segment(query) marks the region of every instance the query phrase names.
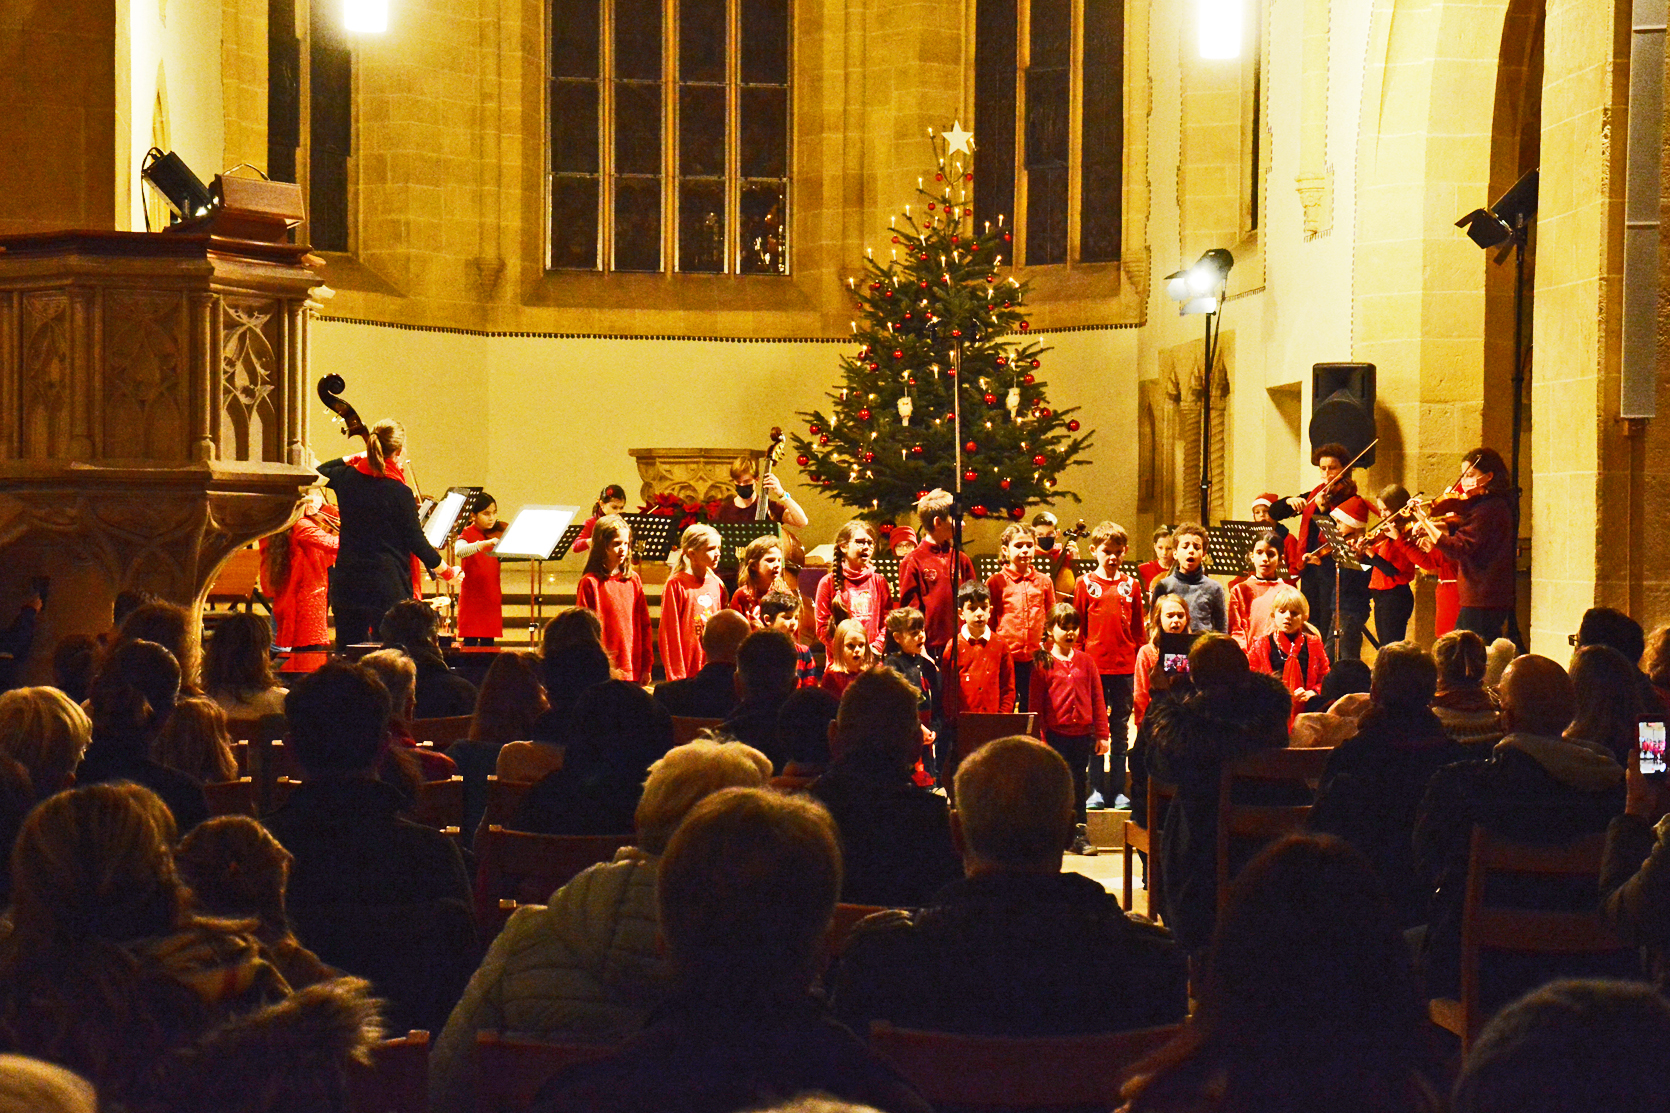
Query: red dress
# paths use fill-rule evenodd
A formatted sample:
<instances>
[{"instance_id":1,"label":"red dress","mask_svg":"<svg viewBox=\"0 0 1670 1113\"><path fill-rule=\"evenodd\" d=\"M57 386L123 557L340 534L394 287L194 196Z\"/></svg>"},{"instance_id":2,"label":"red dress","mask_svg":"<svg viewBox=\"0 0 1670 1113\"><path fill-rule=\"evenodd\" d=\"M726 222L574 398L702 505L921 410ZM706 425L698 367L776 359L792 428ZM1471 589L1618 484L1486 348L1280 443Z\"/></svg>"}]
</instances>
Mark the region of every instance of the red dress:
<instances>
[{"instance_id":1,"label":"red dress","mask_svg":"<svg viewBox=\"0 0 1670 1113\"><path fill-rule=\"evenodd\" d=\"M663 590L659 630L659 647L666 680L675 680L693 676L706 664L701 641L703 630L708 619L725 607L725 591L719 578L709 569L701 580L689 571L677 571L668 580Z\"/></svg>"},{"instance_id":2,"label":"red dress","mask_svg":"<svg viewBox=\"0 0 1670 1113\"><path fill-rule=\"evenodd\" d=\"M653 664L653 639L646 598L640 578L636 573L604 577L588 572L582 575L576 590L577 604L598 614L602 627L601 644L610 658L612 666L633 682L646 685L651 679Z\"/></svg>"},{"instance_id":3,"label":"red dress","mask_svg":"<svg viewBox=\"0 0 1670 1113\"><path fill-rule=\"evenodd\" d=\"M459 591L457 632L460 637L483 638L498 638L503 636L502 594L500 561L493 550L481 550L459 561L465 577ZM460 541L473 544L486 540L486 534L473 522L460 533Z\"/></svg>"},{"instance_id":4,"label":"red dress","mask_svg":"<svg viewBox=\"0 0 1670 1113\"><path fill-rule=\"evenodd\" d=\"M339 536L321 527L312 518L304 516L290 527L290 555L287 581L276 590L272 604L276 628L275 644L287 648L327 644L330 640L327 631L328 573L335 560L340 542Z\"/></svg>"}]
</instances>

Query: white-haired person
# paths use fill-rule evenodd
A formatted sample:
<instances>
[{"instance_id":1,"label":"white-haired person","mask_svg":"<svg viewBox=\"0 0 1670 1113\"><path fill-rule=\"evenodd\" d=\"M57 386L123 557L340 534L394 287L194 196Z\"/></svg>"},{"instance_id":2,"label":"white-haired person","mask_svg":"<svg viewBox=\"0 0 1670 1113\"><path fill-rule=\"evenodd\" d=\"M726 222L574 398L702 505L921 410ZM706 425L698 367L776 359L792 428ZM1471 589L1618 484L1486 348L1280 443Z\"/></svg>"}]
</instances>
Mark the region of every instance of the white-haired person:
<instances>
[{"instance_id":1,"label":"white-haired person","mask_svg":"<svg viewBox=\"0 0 1670 1113\"><path fill-rule=\"evenodd\" d=\"M772 775L772 764L761 752L742 743L699 740L674 748L651 766L635 813L636 841L609 861L587 869L552 895L548 905L519 908L493 943L447 1023L430 1057L431 1108L467 1113L476 1107L476 1035L479 1030L501 1029L532 1037L571 1042L615 1043L638 1031L669 992L670 977L659 946L655 893L661 855L687 812L706 796L726 787L763 787Z\"/></svg>"}]
</instances>

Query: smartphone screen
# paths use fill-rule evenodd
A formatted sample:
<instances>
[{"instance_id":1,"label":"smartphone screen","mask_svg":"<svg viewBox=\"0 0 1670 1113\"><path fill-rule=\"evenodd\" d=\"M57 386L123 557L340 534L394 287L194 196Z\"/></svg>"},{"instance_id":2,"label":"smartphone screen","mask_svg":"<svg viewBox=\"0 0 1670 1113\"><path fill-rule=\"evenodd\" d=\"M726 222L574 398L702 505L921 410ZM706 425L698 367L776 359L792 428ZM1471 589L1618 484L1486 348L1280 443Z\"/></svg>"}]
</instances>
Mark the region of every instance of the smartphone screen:
<instances>
[{"instance_id":1,"label":"smartphone screen","mask_svg":"<svg viewBox=\"0 0 1670 1113\"><path fill-rule=\"evenodd\" d=\"M1644 716L1639 719L1637 728L1639 761L1639 772L1645 775L1665 776L1666 770L1666 724L1664 718L1657 716Z\"/></svg>"}]
</instances>

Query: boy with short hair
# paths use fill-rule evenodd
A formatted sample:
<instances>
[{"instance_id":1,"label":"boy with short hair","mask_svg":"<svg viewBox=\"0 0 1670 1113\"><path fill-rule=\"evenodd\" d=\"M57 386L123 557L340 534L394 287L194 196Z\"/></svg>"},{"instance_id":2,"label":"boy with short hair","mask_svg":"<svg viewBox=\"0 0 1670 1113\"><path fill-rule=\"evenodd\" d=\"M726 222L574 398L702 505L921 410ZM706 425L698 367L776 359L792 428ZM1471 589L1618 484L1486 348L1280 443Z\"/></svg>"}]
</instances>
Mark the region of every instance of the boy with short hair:
<instances>
[{"instance_id":1,"label":"boy with short hair","mask_svg":"<svg viewBox=\"0 0 1670 1113\"><path fill-rule=\"evenodd\" d=\"M1162 523L1152 531L1151 542L1155 556L1154 560L1144 562L1138 566L1138 575L1145 595L1152 600L1151 587L1156 579L1169 573L1173 565L1174 547L1172 527Z\"/></svg>"},{"instance_id":2,"label":"boy with short hair","mask_svg":"<svg viewBox=\"0 0 1670 1113\"><path fill-rule=\"evenodd\" d=\"M1256 538L1249 556L1254 574L1239 579L1231 585L1228 594L1228 633L1247 651L1254 642L1274 627L1274 620L1270 610L1273 591L1289 583L1281 577L1282 559L1279 540L1274 531L1267 529Z\"/></svg>"},{"instance_id":3,"label":"boy with short hair","mask_svg":"<svg viewBox=\"0 0 1670 1113\"><path fill-rule=\"evenodd\" d=\"M1170 573L1157 579L1149 589L1150 602L1164 594L1176 594L1184 600L1190 610L1190 633L1210 631L1221 633L1227 632L1227 600L1223 586L1207 576L1204 567L1206 548L1206 528L1198 523L1186 522L1176 527L1172 534L1175 550L1175 565Z\"/></svg>"},{"instance_id":4,"label":"boy with short hair","mask_svg":"<svg viewBox=\"0 0 1670 1113\"><path fill-rule=\"evenodd\" d=\"M964 711L980 713L1012 713L1015 709L1015 680L1012 660L1004 642L990 630L991 596L985 585L972 581L962 585L957 596L961 625L956 642L956 671L946 679L944 699L947 721L953 723L957 715ZM944 646L942 658L949 667L951 646Z\"/></svg>"},{"instance_id":5,"label":"boy with short hair","mask_svg":"<svg viewBox=\"0 0 1670 1113\"><path fill-rule=\"evenodd\" d=\"M1093 528L1088 538L1098 567L1076 581L1074 601L1084 635L1083 648L1098 669L1111 732L1110 746L1105 769L1100 755L1090 755L1090 784L1110 807L1124 788L1127 723L1131 713L1136 655L1146 640L1141 586L1136 579L1120 570L1129 541L1124 527L1105 520Z\"/></svg>"},{"instance_id":6,"label":"boy with short hair","mask_svg":"<svg viewBox=\"0 0 1670 1113\"><path fill-rule=\"evenodd\" d=\"M1027 711L1033 658L1044 646L1044 635L1048 616L1056 601L1053 579L1034 567L1036 535L1028 526L1017 523L1006 528L1001 537L1000 555L1008 564L991 577L987 584L991 599L991 621L998 639L1004 642L1013 662L1017 711Z\"/></svg>"},{"instance_id":7,"label":"boy with short hair","mask_svg":"<svg viewBox=\"0 0 1670 1113\"><path fill-rule=\"evenodd\" d=\"M899 568L899 605L918 608L923 614L926 639L931 653L939 654L957 632L958 606L952 583L965 584L975 579L973 564L965 554L956 554L956 574L953 578L953 553L954 523L952 517L953 496L947 490L935 489L922 497L916 506L921 529L921 542L902 559Z\"/></svg>"},{"instance_id":8,"label":"boy with short hair","mask_svg":"<svg viewBox=\"0 0 1670 1113\"><path fill-rule=\"evenodd\" d=\"M798 617L801 601L795 595L782 591L771 591L760 601L759 610L764 629L780 631L788 635L796 650L796 688L817 687L821 680L821 672L809 647L800 644L798 637Z\"/></svg>"}]
</instances>

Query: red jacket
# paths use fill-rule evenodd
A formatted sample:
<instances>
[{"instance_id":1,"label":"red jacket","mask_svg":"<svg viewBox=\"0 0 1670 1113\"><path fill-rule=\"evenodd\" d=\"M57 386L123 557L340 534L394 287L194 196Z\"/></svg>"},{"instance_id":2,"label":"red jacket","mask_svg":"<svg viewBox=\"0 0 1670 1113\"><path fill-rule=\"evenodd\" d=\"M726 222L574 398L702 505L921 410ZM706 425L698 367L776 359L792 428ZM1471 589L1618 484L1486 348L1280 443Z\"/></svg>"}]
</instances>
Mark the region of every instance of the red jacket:
<instances>
[{"instance_id":1,"label":"red jacket","mask_svg":"<svg viewBox=\"0 0 1670 1113\"><path fill-rule=\"evenodd\" d=\"M998 571L988 582L992 606L990 625L1015 659L1027 660L1041 647L1049 613L1056 600L1053 580L1035 568L1025 577L1017 577L1009 567Z\"/></svg>"},{"instance_id":2,"label":"red jacket","mask_svg":"<svg viewBox=\"0 0 1670 1113\"><path fill-rule=\"evenodd\" d=\"M831 647L827 637L833 601L837 598L837 584L839 584L839 598L850 616L863 622L873 650L879 654L884 646L884 622L891 605L891 592L886 576L870 567L856 574L846 569L843 561L842 566L832 570L819 582L815 598L814 615L817 635L828 651Z\"/></svg>"},{"instance_id":3,"label":"red jacket","mask_svg":"<svg viewBox=\"0 0 1670 1113\"><path fill-rule=\"evenodd\" d=\"M1413 580L1420 564L1416 557L1423 556L1415 545L1400 538L1388 538L1377 543L1365 554L1381 558L1397 570L1396 576L1389 574L1376 564L1370 572L1369 590L1384 590L1408 584Z\"/></svg>"},{"instance_id":4,"label":"red jacket","mask_svg":"<svg viewBox=\"0 0 1670 1113\"><path fill-rule=\"evenodd\" d=\"M1111 580L1098 571L1092 571L1076 582L1073 605L1079 614L1084 638L1083 649L1092 658L1100 674L1125 675L1132 672L1137 653L1145 641L1144 621L1141 588L1133 577L1118 571Z\"/></svg>"},{"instance_id":5,"label":"red jacket","mask_svg":"<svg viewBox=\"0 0 1670 1113\"><path fill-rule=\"evenodd\" d=\"M953 718L962 711L981 713L1012 713L1015 705L1014 674L1012 660L1004 643L989 631L985 638L972 642L959 632L957 643L957 676L945 686L944 701L947 717ZM947 670L950 666L950 646L948 642L942 664Z\"/></svg>"},{"instance_id":6,"label":"red jacket","mask_svg":"<svg viewBox=\"0 0 1670 1113\"><path fill-rule=\"evenodd\" d=\"M1275 589L1288 584L1285 579L1263 580L1256 577L1248 577L1230 586L1227 608L1229 634L1247 651L1256 640L1274 628L1274 620L1270 607L1270 597Z\"/></svg>"},{"instance_id":7,"label":"red jacket","mask_svg":"<svg viewBox=\"0 0 1670 1113\"><path fill-rule=\"evenodd\" d=\"M653 665L653 636L645 595L640 578L636 573L605 579L594 573L584 573L575 592L577 604L598 614L602 627L602 646L609 655L612 666L636 683L646 684L651 680Z\"/></svg>"},{"instance_id":8,"label":"red jacket","mask_svg":"<svg viewBox=\"0 0 1670 1113\"><path fill-rule=\"evenodd\" d=\"M941 546L927 539L899 563L899 606L915 607L924 613L926 645L946 645L958 628L958 611L952 587L952 548L949 542ZM974 581L975 576L972 563L966 555L960 555L958 584Z\"/></svg>"},{"instance_id":9,"label":"red jacket","mask_svg":"<svg viewBox=\"0 0 1670 1113\"><path fill-rule=\"evenodd\" d=\"M1293 653L1303 657L1304 673L1303 689L1318 693L1331 666L1322 639L1307 628L1293 643ZM1248 652L1249 665L1255 671L1283 679L1283 668L1274 663L1274 644L1277 634L1272 632L1256 640ZM1302 710L1296 698L1293 715ZM1283 682L1292 696L1294 687Z\"/></svg>"},{"instance_id":10,"label":"red jacket","mask_svg":"<svg viewBox=\"0 0 1670 1113\"><path fill-rule=\"evenodd\" d=\"M1098 741L1110 738L1109 723L1098 671L1090 655L1076 648L1067 662L1051 655L1046 665L1034 667L1031 674L1029 708L1039 714L1039 729L1072 736L1093 735Z\"/></svg>"},{"instance_id":11,"label":"red jacket","mask_svg":"<svg viewBox=\"0 0 1670 1113\"><path fill-rule=\"evenodd\" d=\"M459 590L457 629L460 637L480 637L497 638L503 636L501 572L500 561L493 550L477 552L460 560L459 565L465 576ZM472 522L460 534L459 540L469 543L478 543L486 539L486 534Z\"/></svg>"},{"instance_id":12,"label":"red jacket","mask_svg":"<svg viewBox=\"0 0 1670 1113\"><path fill-rule=\"evenodd\" d=\"M668 681L696 675L706 662L701 642L702 632L708 619L725 607L726 592L719 578L709 569L700 581L690 572L680 571L670 576L663 590L658 639L663 668Z\"/></svg>"}]
</instances>

